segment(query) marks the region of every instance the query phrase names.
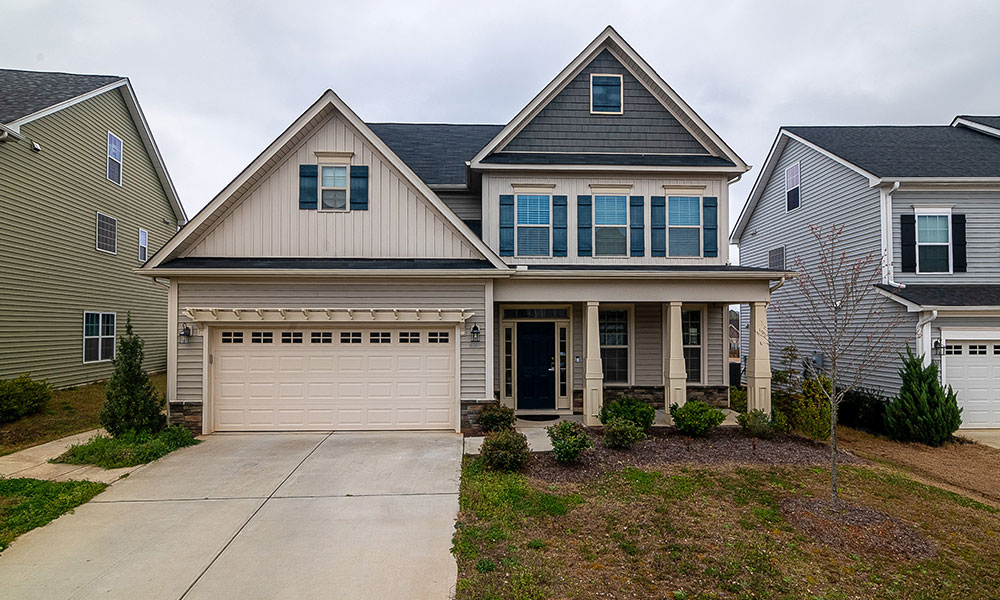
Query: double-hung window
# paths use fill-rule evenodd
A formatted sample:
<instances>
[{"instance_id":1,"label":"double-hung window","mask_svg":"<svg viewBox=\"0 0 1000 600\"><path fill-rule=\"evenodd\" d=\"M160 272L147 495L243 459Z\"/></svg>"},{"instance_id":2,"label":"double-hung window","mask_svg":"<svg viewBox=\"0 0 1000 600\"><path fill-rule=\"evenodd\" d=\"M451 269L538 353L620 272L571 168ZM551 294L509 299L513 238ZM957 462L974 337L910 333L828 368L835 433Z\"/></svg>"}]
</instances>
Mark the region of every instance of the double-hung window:
<instances>
[{"instance_id":1,"label":"double-hung window","mask_svg":"<svg viewBox=\"0 0 1000 600\"><path fill-rule=\"evenodd\" d=\"M627 384L629 380L629 309L615 309L599 310L599 337L600 349L603 367L604 382L614 384Z\"/></svg>"},{"instance_id":2,"label":"double-hung window","mask_svg":"<svg viewBox=\"0 0 1000 600\"><path fill-rule=\"evenodd\" d=\"M668 202L668 215L669 229L668 233L669 247L669 256L674 257L696 257L701 256L701 198L696 196L670 196Z\"/></svg>"},{"instance_id":3,"label":"double-hung window","mask_svg":"<svg viewBox=\"0 0 1000 600\"><path fill-rule=\"evenodd\" d=\"M98 212L97 215L96 240L96 248L101 251L115 254L117 250L117 219Z\"/></svg>"},{"instance_id":4,"label":"double-hung window","mask_svg":"<svg viewBox=\"0 0 1000 600\"><path fill-rule=\"evenodd\" d=\"M591 114L623 114L623 94L622 75L614 74L591 74Z\"/></svg>"},{"instance_id":5,"label":"double-hung window","mask_svg":"<svg viewBox=\"0 0 1000 600\"><path fill-rule=\"evenodd\" d=\"M113 360L115 354L116 324L116 312L98 312L84 311L83 343L83 363Z\"/></svg>"},{"instance_id":6,"label":"double-hung window","mask_svg":"<svg viewBox=\"0 0 1000 600\"><path fill-rule=\"evenodd\" d=\"M120 186L122 185L123 147L122 140L114 134L109 131L107 139L107 179L112 182Z\"/></svg>"},{"instance_id":7,"label":"double-hung window","mask_svg":"<svg viewBox=\"0 0 1000 600\"><path fill-rule=\"evenodd\" d=\"M320 199L320 210L327 211L346 211L348 207L349 193L348 166L321 166Z\"/></svg>"},{"instance_id":8,"label":"double-hung window","mask_svg":"<svg viewBox=\"0 0 1000 600\"><path fill-rule=\"evenodd\" d=\"M594 255L599 256L625 256L628 248L628 215L627 196L621 195L595 195L594 200Z\"/></svg>"},{"instance_id":9,"label":"double-hung window","mask_svg":"<svg viewBox=\"0 0 1000 600\"><path fill-rule=\"evenodd\" d=\"M917 212L916 216L917 268L917 273L950 273L952 269L951 262L951 233L950 228L951 218L950 214L933 214Z\"/></svg>"},{"instance_id":10,"label":"double-hung window","mask_svg":"<svg viewBox=\"0 0 1000 600\"><path fill-rule=\"evenodd\" d=\"M702 383L702 311L698 309L683 309L681 313L681 334L683 345L683 354L685 362L687 381L693 383Z\"/></svg>"},{"instance_id":11,"label":"double-hung window","mask_svg":"<svg viewBox=\"0 0 1000 600\"><path fill-rule=\"evenodd\" d=\"M141 228L138 231L138 258L140 262L146 262L148 255L148 231Z\"/></svg>"},{"instance_id":12,"label":"double-hung window","mask_svg":"<svg viewBox=\"0 0 1000 600\"><path fill-rule=\"evenodd\" d=\"M791 211L800 207L800 164L797 162L785 169L785 184L786 206L786 211Z\"/></svg>"},{"instance_id":13,"label":"double-hung window","mask_svg":"<svg viewBox=\"0 0 1000 600\"><path fill-rule=\"evenodd\" d=\"M517 194L516 199L516 254L520 256L550 256L551 224L551 196L538 194Z\"/></svg>"}]
</instances>

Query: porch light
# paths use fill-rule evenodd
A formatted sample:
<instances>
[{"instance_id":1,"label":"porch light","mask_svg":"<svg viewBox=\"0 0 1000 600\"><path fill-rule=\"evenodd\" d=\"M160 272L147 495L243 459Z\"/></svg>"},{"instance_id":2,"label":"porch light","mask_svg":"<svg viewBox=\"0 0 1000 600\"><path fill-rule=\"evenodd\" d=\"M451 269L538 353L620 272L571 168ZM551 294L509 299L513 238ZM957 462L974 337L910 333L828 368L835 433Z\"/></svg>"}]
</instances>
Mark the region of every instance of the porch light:
<instances>
[{"instance_id":1,"label":"porch light","mask_svg":"<svg viewBox=\"0 0 1000 600\"><path fill-rule=\"evenodd\" d=\"M470 332L471 336L471 341L475 343L479 342L481 333L480 329L478 324L474 324Z\"/></svg>"},{"instance_id":2,"label":"porch light","mask_svg":"<svg viewBox=\"0 0 1000 600\"><path fill-rule=\"evenodd\" d=\"M933 342L933 353L936 355L941 355L943 351L943 347L940 339L935 339Z\"/></svg>"},{"instance_id":3,"label":"porch light","mask_svg":"<svg viewBox=\"0 0 1000 600\"><path fill-rule=\"evenodd\" d=\"M191 327L186 323L181 325L178 336L179 343L183 344L187 344L192 334Z\"/></svg>"}]
</instances>

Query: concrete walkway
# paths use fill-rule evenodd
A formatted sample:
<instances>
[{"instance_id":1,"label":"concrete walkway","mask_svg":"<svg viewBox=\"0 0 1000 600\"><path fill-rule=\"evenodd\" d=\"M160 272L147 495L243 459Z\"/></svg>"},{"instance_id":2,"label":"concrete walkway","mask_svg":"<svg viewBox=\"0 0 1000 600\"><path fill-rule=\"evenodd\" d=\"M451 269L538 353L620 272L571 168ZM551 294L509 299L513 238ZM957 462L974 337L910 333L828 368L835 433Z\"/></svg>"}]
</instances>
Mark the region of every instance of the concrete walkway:
<instances>
[{"instance_id":1,"label":"concrete walkway","mask_svg":"<svg viewBox=\"0 0 1000 600\"><path fill-rule=\"evenodd\" d=\"M177 451L122 480L90 502L50 524L19 537L0 557L1 596L24 599L176 599L447 598L454 592L457 569L450 547L457 513L462 441L456 433L346 433L216 434L205 438L202 444Z\"/></svg>"},{"instance_id":2,"label":"concrete walkway","mask_svg":"<svg viewBox=\"0 0 1000 600\"><path fill-rule=\"evenodd\" d=\"M1000 449L1000 429L960 429L954 434L987 446Z\"/></svg>"},{"instance_id":3,"label":"concrete walkway","mask_svg":"<svg viewBox=\"0 0 1000 600\"><path fill-rule=\"evenodd\" d=\"M100 429L96 429L29 448L0 457L0 477L11 478L32 478L58 481L73 480L87 480L96 482L111 483L145 466L141 465L117 469L105 469L91 465L76 465L48 463L49 460L60 455L73 445L85 442L95 435L105 433Z\"/></svg>"}]
</instances>

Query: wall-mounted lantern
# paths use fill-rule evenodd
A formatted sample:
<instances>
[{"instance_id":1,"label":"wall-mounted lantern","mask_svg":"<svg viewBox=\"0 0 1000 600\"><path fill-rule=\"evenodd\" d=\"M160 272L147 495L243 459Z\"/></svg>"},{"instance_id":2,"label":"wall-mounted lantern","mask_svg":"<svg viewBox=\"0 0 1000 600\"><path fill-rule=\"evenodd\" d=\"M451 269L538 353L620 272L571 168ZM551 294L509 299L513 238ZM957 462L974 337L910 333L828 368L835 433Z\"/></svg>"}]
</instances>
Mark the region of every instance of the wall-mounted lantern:
<instances>
[{"instance_id":1,"label":"wall-mounted lantern","mask_svg":"<svg viewBox=\"0 0 1000 600\"><path fill-rule=\"evenodd\" d=\"M185 323L181 325L178 336L179 342L181 344L187 344L192 334L192 330L188 324Z\"/></svg>"},{"instance_id":2,"label":"wall-mounted lantern","mask_svg":"<svg viewBox=\"0 0 1000 600\"><path fill-rule=\"evenodd\" d=\"M474 343L479 343L481 335L481 331L478 324L474 324L470 332L471 336L471 341Z\"/></svg>"}]
</instances>

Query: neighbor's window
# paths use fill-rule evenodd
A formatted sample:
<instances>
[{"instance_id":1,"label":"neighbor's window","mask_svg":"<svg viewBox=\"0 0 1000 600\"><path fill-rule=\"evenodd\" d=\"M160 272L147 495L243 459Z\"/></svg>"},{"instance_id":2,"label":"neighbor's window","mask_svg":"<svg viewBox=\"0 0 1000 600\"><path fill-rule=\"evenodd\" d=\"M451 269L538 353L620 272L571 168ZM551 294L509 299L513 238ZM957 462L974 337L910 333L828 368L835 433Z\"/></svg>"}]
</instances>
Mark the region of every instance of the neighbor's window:
<instances>
[{"instance_id":1,"label":"neighbor's window","mask_svg":"<svg viewBox=\"0 0 1000 600\"><path fill-rule=\"evenodd\" d=\"M669 196L668 212L669 230L668 235L670 256L691 256L696 257L701 255L701 217L701 197L685 196Z\"/></svg>"},{"instance_id":2,"label":"neighbor's window","mask_svg":"<svg viewBox=\"0 0 1000 600\"><path fill-rule=\"evenodd\" d=\"M785 169L786 211L790 211L799 207L800 203L800 167L797 162Z\"/></svg>"},{"instance_id":3,"label":"neighbor's window","mask_svg":"<svg viewBox=\"0 0 1000 600\"><path fill-rule=\"evenodd\" d=\"M117 241L117 219L98 212L97 215L96 241L96 249L115 254Z\"/></svg>"},{"instance_id":4,"label":"neighbor's window","mask_svg":"<svg viewBox=\"0 0 1000 600\"><path fill-rule=\"evenodd\" d=\"M623 96L622 75L591 74L591 112L598 114L621 114L623 110Z\"/></svg>"},{"instance_id":5,"label":"neighbor's window","mask_svg":"<svg viewBox=\"0 0 1000 600\"><path fill-rule=\"evenodd\" d=\"M627 197L614 195L595 195L594 200L594 255L599 256L623 256L627 254L628 231L628 218Z\"/></svg>"},{"instance_id":6,"label":"neighbor's window","mask_svg":"<svg viewBox=\"0 0 1000 600\"><path fill-rule=\"evenodd\" d=\"M138 258L140 262L146 262L148 255L148 231L140 228L138 231Z\"/></svg>"},{"instance_id":7,"label":"neighbor's window","mask_svg":"<svg viewBox=\"0 0 1000 600\"><path fill-rule=\"evenodd\" d=\"M123 143L121 139L112 133L108 131L107 148L107 179L112 182L120 186L122 185Z\"/></svg>"},{"instance_id":8,"label":"neighbor's window","mask_svg":"<svg viewBox=\"0 0 1000 600\"><path fill-rule=\"evenodd\" d=\"M917 273L947 273L951 271L950 224L950 215L926 215L918 214L916 218L917 226Z\"/></svg>"},{"instance_id":9,"label":"neighbor's window","mask_svg":"<svg viewBox=\"0 0 1000 600\"><path fill-rule=\"evenodd\" d=\"M608 310L599 310L599 339L604 378L604 383L628 383L629 379L629 311L625 309L610 309Z\"/></svg>"},{"instance_id":10,"label":"neighbor's window","mask_svg":"<svg viewBox=\"0 0 1000 600\"><path fill-rule=\"evenodd\" d=\"M701 309L683 309L681 315L681 331L683 346L683 352L688 382L698 383L702 382L702 313Z\"/></svg>"},{"instance_id":11,"label":"neighbor's window","mask_svg":"<svg viewBox=\"0 0 1000 600\"><path fill-rule=\"evenodd\" d=\"M348 210L348 166L321 166L320 205L320 210L341 211Z\"/></svg>"},{"instance_id":12,"label":"neighbor's window","mask_svg":"<svg viewBox=\"0 0 1000 600\"><path fill-rule=\"evenodd\" d=\"M516 196L516 254L520 256L550 256L550 227L551 223L550 206L550 195L520 194Z\"/></svg>"},{"instance_id":13,"label":"neighbor's window","mask_svg":"<svg viewBox=\"0 0 1000 600\"><path fill-rule=\"evenodd\" d=\"M115 355L116 313L110 312L94 312L86 311L84 315L83 348L83 362L87 363L112 360Z\"/></svg>"},{"instance_id":14,"label":"neighbor's window","mask_svg":"<svg viewBox=\"0 0 1000 600\"><path fill-rule=\"evenodd\" d=\"M768 255L768 268L772 270L785 270L786 266L785 257L785 246L780 247L769 250Z\"/></svg>"}]
</instances>

